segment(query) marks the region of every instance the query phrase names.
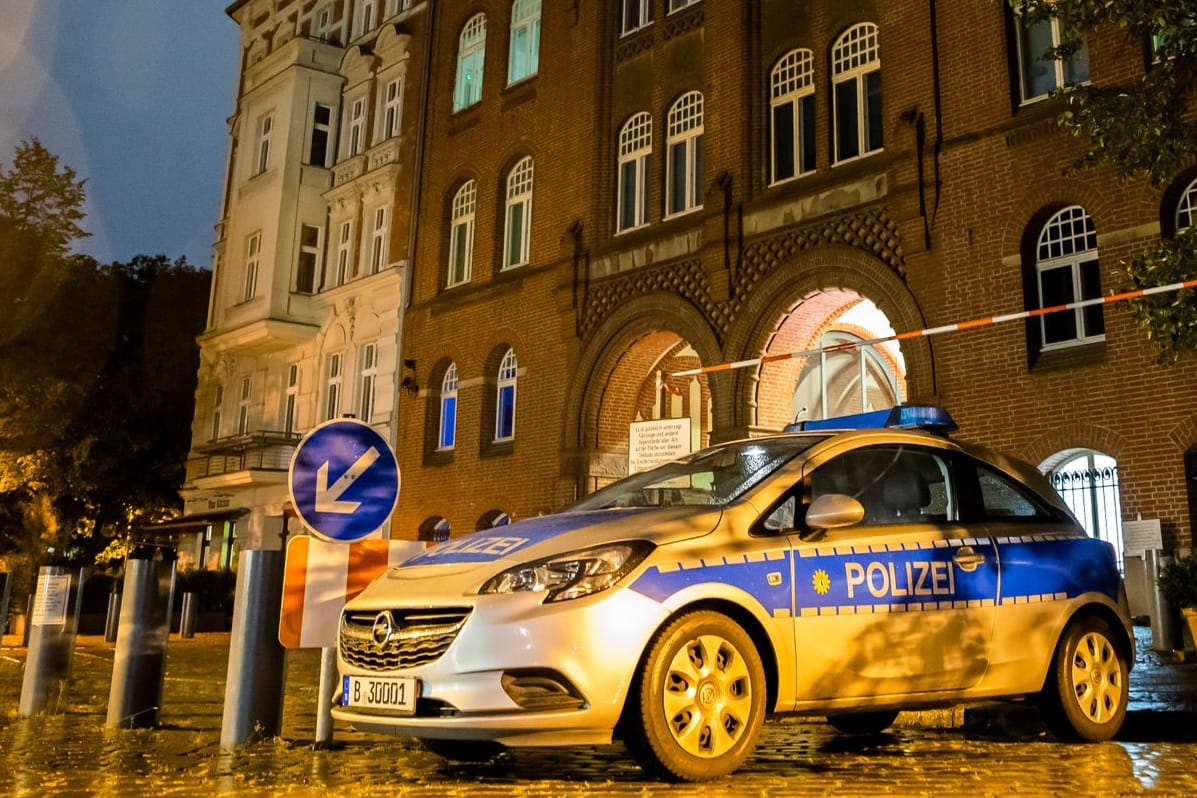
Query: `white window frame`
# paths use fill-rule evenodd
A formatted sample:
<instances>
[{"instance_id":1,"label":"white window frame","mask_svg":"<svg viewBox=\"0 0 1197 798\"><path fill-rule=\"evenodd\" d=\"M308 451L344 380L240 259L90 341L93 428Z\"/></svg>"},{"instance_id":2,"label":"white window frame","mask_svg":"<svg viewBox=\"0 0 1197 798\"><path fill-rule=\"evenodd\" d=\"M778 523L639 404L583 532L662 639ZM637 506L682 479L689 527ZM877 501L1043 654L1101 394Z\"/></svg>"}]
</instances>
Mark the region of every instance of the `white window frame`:
<instances>
[{"instance_id":1,"label":"white window frame","mask_svg":"<svg viewBox=\"0 0 1197 798\"><path fill-rule=\"evenodd\" d=\"M769 177L771 185L787 182L814 171L814 167L806 168L807 158L813 158L813 152L807 152L806 137L807 132L804 111L807 103L813 103L815 94L814 77L814 52L805 48L792 50L781 57L770 72L770 164ZM778 155L784 149L790 153L795 174L778 178ZM778 112L789 114L793 134L784 142L777 129Z\"/></svg>"},{"instance_id":2,"label":"white window frame","mask_svg":"<svg viewBox=\"0 0 1197 798\"><path fill-rule=\"evenodd\" d=\"M703 94L692 90L678 98L669 109L667 119L666 142L666 219L690 213L702 208L702 143L704 128ZM682 157L682 167L685 171L682 188L683 196L679 198L675 195L675 152L680 152Z\"/></svg>"},{"instance_id":3,"label":"white window frame","mask_svg":"<svg viewBox=\"0 0 1197 798\"><path fill-rule=\"evenodd\" d=\"M648 225L648 218L652 140L652 118L648 112L639 112L630 117L619 131L618 140L616 225L617 234ZM625 209L631 211L631 223L625 223Z\"/></svg>"},{"instance_id":4,"label":"white window frame","mask_svg":"<svg viewBox=\"0 0 1197 798\"><path fill-rule=\"evenodd\" d=\"M352 278L353 252L353 223L349 219L341 223L340 228L337 252L337 266L336 285L344 285Z\"/></svg>"},{"instance_id":5,"label":"white window frame","mask_svg":"<svg viewBox=\"0 0 1197 798\"><path fill-rule=\"evenodd\" d=\"M349 124L348 143L348 151L347 156L351 158L361 153L365 146L365 121L366 115L365 111L366 101L364 97L358 97L352 101Z\"/></svg>"},{"instance_id":6,"label":"white window frame","mask_svg":"<svg viewBox=\"0 0 1197 798\"><path fill-rule=\"evenodd\" d=\"M667 14L672 14L696 4L700 0L668 0L667 7Z\"/></svg>"},{"instance_id":7,"label":"white window frame","mask_svg":"<svg viewBox=\"0 0 1197 798\"><path fill-rule=\"evenodd\" d=\"M400 132L402 117L403 81L400 77L390 81L383 87L381 104L383 109L382 118L382 127L380 140L386 140L398 136Z\"/></svg>"},{"instance_id":8,"label":"white window frame","mask_svg":"<svg viewBox=\"0 0 1197 798\"><path fill-rule=\"evenodd\" d=\"M357 36L365 35L375 27L376 22L374 18L376 0L364 0L360 7L358 18Z\"/></svg>"},{"instance_id":9,"label":"white window frame","mask_svg":"<svg viewBox=\"0 0 1197 798\"><path fill-rule=\"evenodd\" d=\"M359 418L368 424L372 422L375 404L375 387L378 368L377 343L371 342L362 346L359 355Z\"/></svg>"},{"instance_id":10,"label":"white window frame","mask_svg":"<svg viewBox=\"0 0 1197 798\"><path fill-rule=\"evenodd\" d=\"M1197 179L1194 179L1181 194L1178 200L1175 217L1175 232L1180 233L1192 227L1197 220Z\"/></svg>"},{"instance_id":11,"label":"white window frame","mask_svg":"<svg viewBox=\"0 0 1197 798\"><path fill-rule=\"evenodd\" d=\"M314 20L311 26L311 34L313 38L322 41L328 41L330 31L332 27L332 16L333 10L331 5L326 4L315 11L312 18Z\"/></svg>"},{"instance_id":12,"label":"white window frame","mask_svg":"<svg viewBox=\"0 0 1197 798\"><path fill-rule=\"evenodd\" d=\"M641 30L651 24L652 20L651 5L653 0L621 0L621 15L620 24L621 36L626 36Z\"/></svg>"},{"instance_id":13,"label":"white window frame","mask_svg":"<svg viewBox=\"0 0 1197 798\"><path fill-rule=\"evenodd\" d=\"M442 380L439 404L440 412L438 428L437 449L441 451L447 451L455 448L457 425L458 383L458 372L456 364L451 362ZM451 413L449 405L451 401Z\"/></svg>"},{"instance_id":14,"label":"white window frame","mask_svg":"<svg viewBox=\"0 0 1197 798\"><path fill-rule=\"evenodd\" d=\"M238 408L238 422L237 435L244 435L248 434L250 430L250 421L252 386L251 376L244 376L241 381Z\"/></svg>"},{"instance_id":15,"label":"white window frame","mask_svg":"<svg viewBox=\"0 0 1197 798\"><path fill-rule=\"evenodd\" d=\"M375 275L387 267L387 243L389 224L389 207L384 205L373 210L373 226L371 232L371 237L369 273Z\"/></svg>"},{"instance_id":16,"label":"white window frame","mask_svg":"<svg viewBox=\"0 0 1197 798\"><path fill-rule=\"evenodd\" d=\"M1028 25L1020 8L1014 8L1015 45L1018 67L1019 96L1021 105L1036 102L1044 99L1063 86L1086 83L1089 79L1089 64L1087 41L1083 41L1080 49L1069 58L1065 60L1044 57L1044 53L1034 54L1027 52L1032 45L1027 39L1029 30L1032 26ZM1031 71L1037 67L1051 71L1052 86L1046 90L1031 94L1034 89L1030 84L1033 78ZM1056 17L1034 23L1034 27L1049 25L1051 47L1058 47L1061 41L1059 23Z\"/></svg>"},{"instance_id":17,"label":"white window frame","mask_svg":"<svg viewBox=\"0 0 1197 798\"><path fill-rule=\"evenodd\" d=\"M452 204L449 249L449 266L446 286L450 288L470 282L472 278L472 264L476 207L477 185L476 181L472 179L462 185L455 194Z\"/></svg>"},{"instance_id":18,"label":"white window frame","mask_svg":"<svg viewBox=\"0 0 1197 798\"><path fill-rule=\"evenodd\" d=\"M1081 206L1073 205L1062 209L1052 216L1042 227L1035 252L1036 289L1039 308L1061 304L1054 299L1045 303L1044 288L1044 276L1046 272L1067 268L1071 271L1072 297L1069 302L1100 298L1101 292L1100 283L1086 294L1084 290L1084 268L1090 265L1100 273L1100 261L1095 228L1091 217ZM1099 306L1052 313L1056 317L1069 313L1074 315L1075 337L1051 342L1047 342L1047 316L1039 316L1041 351L1048 351L1101 341L1105 339L1103 320L1101 333L1089 333L1086 314L1103 312Z\"/></svg>"},{"instance_id":19,"label":"white window frame","mask_svg":"<svg viewBox=\"0 0 1197 798\"><path fill-rule=\"evenodd\" d=\"M456 61L457 65L453 96L453 112L459 111L478 103L481 97L484 72L486 33L486 13L478 13L471 17L462 28Z\"/></svg>"},{"instance_id":20,"label":"white window frame","mask_svg":"<svg viewBox=\"0 0 1197 798\"><path fill-rule=\"evenodd\" d=\"M512 168L508 175L506 190L505 227L502 269L511 269L527 264L529 259L533 187L533 173L534 165L531 157L524 157Z\"/></svg>"},{"instance_id":21,"label":"white window frame","mask_svg":"<svg viewBox=\"0 0 1197 798\"><path fill-rule=\"evenodd\" d=\"M341 408L341 391L343 379L343 352L334 352L327 356L325 373L326 377L325 404L325 420L330 420L339 417Z\"/></svg>"},{"instance_id":22,"label":"white window frame","mask_svg":"<svg viewBox=\"0 0 1197 798\"><path fill-rule=\"evenodd\" d=\"M269 166L271 135L273 127L273 113L267 113L260 118L258 126L258 137L254 176L263 174L268 170Z\"/></svg>"},{"instance_id":23,"label":"white window frame","mask_svg":"<svg viewBox=\"0 0 1197 798\"><path fill-rule=\"evenodd\" d=\"M518 362L513 348L509 348L502 359L497 373L496 388L495 421L494 439L495 443L511 441L515 436L515 421L518 392L517 388L518 372ZM503 395L506 390L510 390L510 433L502 436L501 431L503 412Z\"/></svg>"},{"instance_id":24,"label":"white window frame","mask_svg":"<svg viewBox=\"0 0 1197 798\"><path fill-rule=\"evenodd\" d=\"M541 0L515 0L512 4L509 38L508 71L507 84L511 85L536 75L538 71L539 47L541 27Z\"/></svg>"},{"instance_id":25,"label":"white window frame","mask_svg":"<svg viewBox=\"0 0 1197 798\"><path fill-rule=\"evenodd\" d=\"M832 47L832 97L833 125L832 144L835 164L845 163L879 152L883 149L883 140L871 148L868 133L870 125L867 84L870 75L881 72L879 29L875 23L861 22L852 26L837 38ZM856 152L848 156L840 152L840 129L846 113L839 107L838 88L849 81L854 84L856 139Z\"/></svg>"},{"instance_id":26,"label":"white window frame","mask_svg":"<svg viewBox=\"0 0 1197 798\"><path fill-rule=\"evenodd\" d=\"M292 363L288 365L283 417L283 431L285 435L290 435L295 432L297 421L298 383L299 379L299 363Z\"/></svg>"},{"instance_id":27,"label":"white window frame","mask_svg":"<svg viewBox=\"0 0 1197 798\"><path fill-rule=\"evenodd\" d=\"M245 275L242 302L248 302L256 298L261 252L261 232L253 232L247 239L246 248Z\"/></svg>"}]
</instances>

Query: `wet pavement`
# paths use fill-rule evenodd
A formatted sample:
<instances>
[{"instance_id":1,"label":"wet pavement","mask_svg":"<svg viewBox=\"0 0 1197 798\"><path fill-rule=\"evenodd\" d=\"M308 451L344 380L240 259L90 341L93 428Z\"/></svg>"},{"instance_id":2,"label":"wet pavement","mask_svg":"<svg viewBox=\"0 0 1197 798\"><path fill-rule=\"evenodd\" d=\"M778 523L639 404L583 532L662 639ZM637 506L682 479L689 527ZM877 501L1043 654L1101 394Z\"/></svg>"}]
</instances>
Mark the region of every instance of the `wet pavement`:
<instances>
[{"instance_id":1,"label":"wet pavement","mask_svg":"<svg viewBox=\"0 0 1197 798\"><path fill-rule=\"evenodd\" d=\"M1127 723L1118 741L1091 746L1055 743L1043 730L1033 708L1011 705L903 714L890 734L848 739L816 719L767 723L754 757L736 774L701 787L660 784L645 778L620 745L511 752L488 764L451 765L409 741L360 733L337 724L335 745L323 751L313 747L319 651L289 651L282 736L223 752L219 745L229 634L202 634L191 640L170 639L158 730L111 730L104 727L114 648L100 637L79 637L71 677L50 713L22 719L17 711L25 651L9 636L0 650L0 784L0 792L15 795L348 795L477 796L650 795L701 790L706 796L841 795L1195 795L1197 785L1197 663L1177 664L1147 649L1150 638L1141 636Z\"/></svg>"}]
</instances>

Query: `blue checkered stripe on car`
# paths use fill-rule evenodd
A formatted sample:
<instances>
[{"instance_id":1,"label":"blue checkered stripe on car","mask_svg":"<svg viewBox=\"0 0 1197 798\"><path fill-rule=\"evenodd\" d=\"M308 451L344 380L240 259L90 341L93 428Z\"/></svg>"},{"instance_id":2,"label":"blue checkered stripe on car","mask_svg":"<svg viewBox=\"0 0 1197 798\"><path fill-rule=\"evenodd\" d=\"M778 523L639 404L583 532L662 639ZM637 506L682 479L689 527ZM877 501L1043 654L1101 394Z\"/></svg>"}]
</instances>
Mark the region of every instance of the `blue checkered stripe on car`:
<instances>
[{"instance_id":1,"label":"blue checkered stripe on car","mask_svg":"<svg viewBox=\"0 0 1197 798\"><path fill-rule=\"evenodd\" d=\"M659 602L691 585L713 582L733 585L754 596L773 617L790 617L793 610L791 580L792 555L787 547L736 554L658 562L651 566L630 585L631 589Z\"/></svg>"}]
</instances>

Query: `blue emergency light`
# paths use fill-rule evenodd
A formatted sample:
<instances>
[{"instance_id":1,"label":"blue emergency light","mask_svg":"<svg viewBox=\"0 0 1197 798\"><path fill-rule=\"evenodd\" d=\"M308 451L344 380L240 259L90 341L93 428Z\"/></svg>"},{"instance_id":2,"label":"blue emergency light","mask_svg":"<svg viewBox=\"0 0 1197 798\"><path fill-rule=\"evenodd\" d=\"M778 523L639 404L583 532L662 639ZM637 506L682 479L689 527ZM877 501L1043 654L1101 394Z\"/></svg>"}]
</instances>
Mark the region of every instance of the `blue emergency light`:
<instances>
[{"instance_id":1,"label":"blue emergency light","mask_svg":"<svg viewBox=\"0 0 1197 798\"><path fill-rule=\"evenodd\" d=\"M891 408L829 418L800 421L786 426L785 431L790 432L825 430L892 429L919 429L944 434L957 429L957 425L945 409L937 406L923 405L898 405Z\"/></svg>"}]
</instances>

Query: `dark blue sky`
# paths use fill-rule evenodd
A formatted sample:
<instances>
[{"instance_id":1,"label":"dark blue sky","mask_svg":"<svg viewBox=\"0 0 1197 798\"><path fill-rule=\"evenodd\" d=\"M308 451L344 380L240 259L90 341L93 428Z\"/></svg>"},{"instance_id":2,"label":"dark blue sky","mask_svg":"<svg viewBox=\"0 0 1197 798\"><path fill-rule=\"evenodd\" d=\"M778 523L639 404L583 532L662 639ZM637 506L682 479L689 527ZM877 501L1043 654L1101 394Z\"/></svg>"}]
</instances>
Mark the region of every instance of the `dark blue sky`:
<instances>
[{"instance_id":1,"label":"dark blue sky","mask_svg":"<svg viewBox=\"0 0 1197 798\"><path fill-rule=\"evenodd\" d=\"M93 234L74 247L102 261L126 261L138 254L185 255L192 264L209 268L227 155L227 119L234 111L239 55L239 30L223 11L229 0L3 0L4 22L0 27L0 163L9 168L16 143L34 137L87 180L87 217L82 226Z\"/></svg>"}]
</instances>

